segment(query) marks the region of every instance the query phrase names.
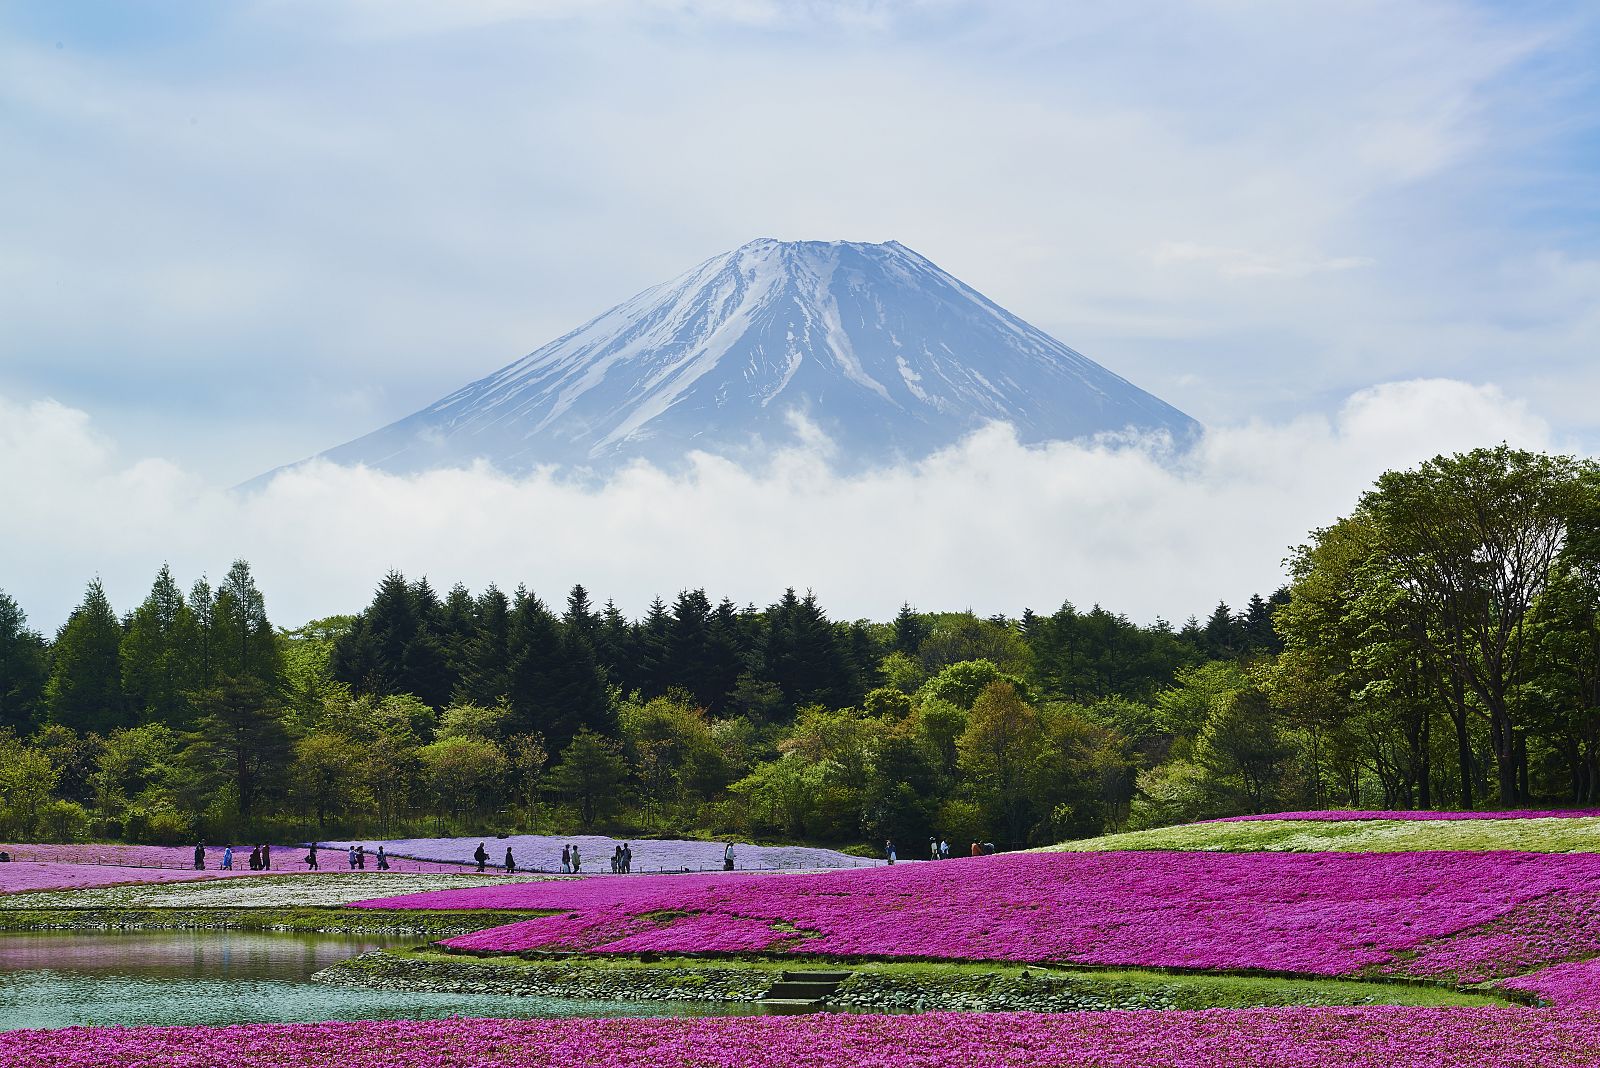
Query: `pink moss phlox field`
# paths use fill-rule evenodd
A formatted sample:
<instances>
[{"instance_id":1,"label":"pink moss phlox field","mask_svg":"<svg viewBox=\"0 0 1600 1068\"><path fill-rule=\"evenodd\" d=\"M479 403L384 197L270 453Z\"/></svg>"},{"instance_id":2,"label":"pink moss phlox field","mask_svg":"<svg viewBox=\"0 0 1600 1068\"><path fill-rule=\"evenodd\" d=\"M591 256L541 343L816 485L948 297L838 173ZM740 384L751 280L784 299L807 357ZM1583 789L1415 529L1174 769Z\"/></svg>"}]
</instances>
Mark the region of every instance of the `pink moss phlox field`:
<instances>
[{"instance_id":1,"label":"pink moss phlox field","mask_svg":"<svg viewBox=\"0 0 1600 1068\"><path fill-rule=\"evenodd\" d=\"M1565 818L1600 817L1600 809L1526 810L1457 812L1422 810L1322 810L1244 815L1221 818L1204 822L1294 821L1325 822L1360 821L1412 821Z\"/></svg>"},{"instance_id":2,"label":"pink moss phlox field","mask_svg":"<svg viewBox=\"0 0 1600 1068\"><path fill-rule=\"evenodd\" d=\"M1388 973L1449 980L1458 983L1474 983L1515 975L1567 961L1600 956L1600 892L1592 891L1557 891L1518 905L1490 922L1418 946L1415 956L1384 969Z\"/></svg>"},{"instance_id":3,"label":"pink moss phlox field","mask_svg":"<svg viewBox=\"0 0 1600 1068\"><path fill-rule=\"evenodd\" d=\"M89 843L22 843L0 845L0 851L8 852L15 860L52 864L77 864L99 866L123 866L154 869L173 869L194 874L193 863L194 846L129 845ZM227 872L220 871L224 844L207 844L205 856L206 872L216 875L260 874L249 869L248 859L254 843L234 844L234 868ZM269 846L274 872L305 872L307 849L302 845L274 845ZM319 865L322 870L348 870L347 854L344 848L324 845L319 848ZM441 866L399 857L389 858L391 871L439 871ZM125 872L114 881L162 881L163 877L148 877ZM366 870L375 870L377 844L367 844ZM97 883L85 883L81 885L104 885Z\"/></svg>"},{"instance_id":4,"label":"pink moss phlox field","mask_svg":"<svg viewBox=\"0 0 1600 1068\"><path fill-rule=\"evenodd\" d=\"M1600 855L1511 853L1267 854L1108 852L1014 854L919 865L806 875L687 875L625 880L594 878L430 892L360 902L360 907L531 910L555 913L449 940L454 947L492 951L540 949L696 952L714 945L838 955L939 957L1165 967L1230 968L1338 975L1392 962L1396 953L1498 918L1519 904L1559 890L1600 891Z\"/></svg>"},{"instance_id":5,"label":"pink moss phlox field","mask_svg":"<svg viewBox=\"0 0 1600 1068\"><path fill-rule=\"evenodd\" d=\"M430 861L473 864L475 849L482 842L493 866L501 864L508 847L520 867L531 870L559 871L563 846L576 845L581 852L584 872L609 874L609 857L624 840L594 834L564 837L543 835L514 835L506 838L472 837L383 840L388 853ZM667 871L710 871L722 868L725 842L706 840L627 840L633 854L632 870L636 873ZM798 846L763 846L734 843L736 866L742 870L818 869L872 867L876 861L822 848ZM377 845L370 842L366 844L370 853ZM329 843L332 848L353 843Z\"/></svg>"},{"instance_id":6,"label":"pink moss phlox field","mask_svg":"<svg viewBox=\"0 0 1600 1068\"><path fill-rule=\"evenodd\" d=\"M129 883L175 882L217 877L228 873L187 871L171 869L139 868L66 863L34 863L24 862L0 863L0 894L40 890L64 890L93 888Z\"/></svg>"},{"instance_id":7,"label":"pink moss phlox field","mask_svg":"<svg viewBox=\"0 0 1600 1068\"><path fill-rule=\"evenodd\" d=\"M927 1014L890 1016L838 1015L677 1019L449 1020L121 1029L80 1028L0 1033L0 1062L11 1068L196 1068L218 1064L232 1068L436 1068L611 1068L746 1068L765 1064L802 1068L1209 1068L1568 1068L1600 1062L1600 1014L1549 1009L1374 1007L1181 1012L1135 1011L1060 1014Z\"/></svg>"},{"instance_id":8,"label":"pink moss phlox field","mask_svg":"<svg viewBox=\"0 0 1600 1068\"><path fill-rule=\"evenodd\" d=\"M1565 1009L1600 1010L1600 958L1581 961L1564 963L1526 975L1504 980L1498 986L1534 994L1543 1000Z\"/></svg>"}]
</instances>

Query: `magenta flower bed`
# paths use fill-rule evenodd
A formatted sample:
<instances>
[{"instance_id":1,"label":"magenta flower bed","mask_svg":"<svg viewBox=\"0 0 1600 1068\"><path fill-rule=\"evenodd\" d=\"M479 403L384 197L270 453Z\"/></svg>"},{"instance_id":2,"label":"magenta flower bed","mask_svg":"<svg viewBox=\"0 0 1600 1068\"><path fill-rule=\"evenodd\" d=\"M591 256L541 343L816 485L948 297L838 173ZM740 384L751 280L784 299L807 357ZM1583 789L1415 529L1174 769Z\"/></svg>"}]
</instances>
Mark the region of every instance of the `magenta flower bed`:
<instances>
[{"instance_id":1,"label":"magenta flower bed","mask_svg":"<svg viewBox=\"0 0 1600 1068\"><path fill-rule=\"evenodd\" d=\"M1560 964L1531 974L1502 981L1499 985L1506 988L1532 993L1565 1009L1600 1010L1600 958Z\"/></svg>"},{"instance_id":2,"label":"magenta flower bed","mask_svg":"<svg viewBox=\"0 0 1600 1068\"><path fill-rule=\"evenodd\" d=\"M1416 821L1545 818L1575 818L1600 817L1600 809L1572 809L1568 810L1524 810L1455 812L1424 810L1323 810L1245 815L1222 818L1205 822L1239 822L1273 820L1328 822L1386 820Z\"/></svg>"},{"instance_id":3,"label":"magenta flower bed","mask_svg":"<svg viewBox=\"0 0 1600 1068\"><path fill-rule=\"evenodd\" d=\"M1600 855L1448 852L1375 854L1245 854L1116 852L1011 854L922 865L809 875L669 876L638 880L584 879L442 891L365 901L360 907L549 910L552 914L451 939L452 947L493 951L540 949L694 952L725 948L829 954L1075 962L1107 965L1251 969L1337 975L1391 962L1396 953L1503 916L1517 905L1563 889L1600 891Z\"/></svg>"},{"instance_id":4,"label":"magenta flower bed","mask_svg":"<svg viewBox=\"0 0 1600 1068\"><path fill-rule=\"evenodd\" d=\"M452 1020L121 1029L80 1028L0 1033L0 1062L11 1068L226 1065L230 1068L291 1068L332 1065L342 1068L611 1068L742 1068L751 1064L806 1068L1219 1068L1568 1068L1600 1062L1600 1014L1549 1009L1301 1008L1239 1011L1037 1014L935 1014L896 1016L814 1016L677 1019Z\"/></svg>"},{"instance_id":5,"label":"magenta flower bed","mask_svg":"<svg viewBox=\"0 0 1600 1068\"><path fill-rule=\"evenodd\" d=\"M1384 970L1394 973L1471 983L1510 976L1566 961L1600 956L1600 893L1589 891L1557 891L1513 907L1489 923L1420 946L1414 957Z\"/></svg>"},{"instance_id":6,"label":"magenta flower bed","mask_svg":"<svg viewBox=\"0 0 1600 1068\"><path fill-rule=\"evenodd\" d=\"M384 840L388 853L425 860L471 864L478 844L483 843L491 866L502 865L507 847L511 848L518 866L526 870L560 871L563 846L578 845L585 873L609 873L611 853L626 840L633 852L633 873L710 871L722 868L725 843L716 841L619 839L603 836L573 836L517 835L506 838L474 837ZM763 846L735 843L735 868L742 870L807 870L874 866L875 861L827 849L797 846ZM366 842L369 852L376 849L378 842ZM340 847L357 843L328 843Z\"/></svg>"}]
</instances>

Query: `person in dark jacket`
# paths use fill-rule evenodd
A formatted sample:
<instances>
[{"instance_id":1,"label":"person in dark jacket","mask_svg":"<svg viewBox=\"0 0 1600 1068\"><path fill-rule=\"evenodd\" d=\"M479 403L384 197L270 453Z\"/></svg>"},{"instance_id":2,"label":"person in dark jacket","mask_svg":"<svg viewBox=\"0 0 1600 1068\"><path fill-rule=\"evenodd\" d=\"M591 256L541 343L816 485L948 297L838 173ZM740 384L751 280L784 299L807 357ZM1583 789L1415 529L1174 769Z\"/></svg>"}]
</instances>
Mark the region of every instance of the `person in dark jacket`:
<instances>
[{"instance_id":1,"label":"person in dark jacket","mask_svg":"<svg viewBox=\"0 0 1600 1068\"><path fill-rule=\"evenodd\" d=\"M516 866L512 849L508 846L505 853L504 867L506 874L515 874L516 870Z\"/></svg>"},{"instance_id":2,"label":"person in dark jacket","mask_svg":"<svg viewBox=\"0 0 1600 1068\"><path fill-rule=\"evenodd\" d=\"M478 872L482 873L486 871L486 866L488 859L488 855L484 843L480 842L477 847L474 853L474 858L476 862Z\"/></svg>"}]
</instances>

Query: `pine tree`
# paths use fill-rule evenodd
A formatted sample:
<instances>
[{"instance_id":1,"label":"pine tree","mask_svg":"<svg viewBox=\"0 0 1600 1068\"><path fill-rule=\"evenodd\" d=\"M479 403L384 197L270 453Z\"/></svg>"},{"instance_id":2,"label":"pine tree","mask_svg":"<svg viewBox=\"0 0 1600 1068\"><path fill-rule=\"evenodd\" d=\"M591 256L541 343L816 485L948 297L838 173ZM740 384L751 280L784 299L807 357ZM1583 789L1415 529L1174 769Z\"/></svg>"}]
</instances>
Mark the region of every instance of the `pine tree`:
<instances>
[{"instance_id":1,"label":"pine tree","mask_svg":"<svg viewBox=\"0 0 1600 1068\"><path fill-rule=\"evenodd\" d=\"M575 584L569 592L567 599L567 606L563 618L564 625L577 631L592 644L595 643L601 620L594 611L587 589L580 584Z\"/></svg>"},{"instance_id":2,"label":"pine tree","mask_svg":"<svg viewBox=\"0 0 1600 1068\"><path fill-rule=\"evenodd\" d=\"M1227 604L1219 601L1204 627L1204 639L1207 649L1212 656L1220 658L1230 658L1237 655L1243 648L1242 626Z\"/></svg>"},{"instance_id":3,"label":"pine tree","mask_svg":"<svg viewBox=\"0 0 1600 1068\"><path fill-rule=\"evenodd\" d=\"M187 602L191 618L194 622L194 630L191 636L192 645L185 655L194 666L196 685L202 688L212 686L218 678L218 664L215 645L216 637L215 592L203 576L192 587Z\"/></svg>"},{"instance_id":4,"label":"pine tree","mask_svg":"<svg viewBox=\"0 0 1600 1068\"><path fill-rule=\"evenodd\" d=\"M123 695L119 654L123 631L98 578L89 583L84 600L71 614L56 638L51 675L45 693L50 720L79 731L103 733L130 724Z\"/></svg>"},{"instance_id":5,"label":"pine tree","mask_svg":"<svg viewBox=\"0 0 1600 1068\"><path fill-rule=\"evenodd\" d=\"M200 629L168 567L161 566L148 596L133 613L120 648L122 681L130 713L143 722L156 722L182 730L192 718L188 694L200 684L195 656Z\"/></svg>"},{"instance_id":6,"label":"pine tree","mask_svg":"<svg viewBox=\"0 0 1600 1068\"><path fill-rule=\"evenodd\" d=\"M26 615L14 599L0 590L0 731L10 728L20 734L27 734L43 717L45 688L49 677L46 645L42 636L28 628Z\"/></svg>"},{"instance_id":7,"label":"pine tree","mask_svg":"<svg viewBox=\"0 0 1600 1068\"><path fill-rule=\"evenodd\" d=\"M908 603L903 603L893 622L894 637L891 651L897 651L914 658L918 656L921 645L931 632L931 627L926 618L917 613Z\"/></svg>"},{"instance_id":8,"label":"pine tree","mask_svg":"<svg viewBox=\"0 0 1600 1068\"><path fill-rule=\"evenodd\" d=\"M707 706L715 699L714 684L708 673L708 663L712 607L703 589L681 591L673 604L667 635L664 680L668 688L679 687L689 692L702 707Z\"/></svg>"},{"instance_id":9,"label":"pine tree","mask_svg":"<svg viewBox=\"0 0 1600 1068\"><path fill-rule=\"evenodd\" d=\"M630 692L638 687L637 659L633 653L633 635L630 623L613 601L608 600L601 614L595 637L596 656L610 683L625 692Z\"/></svg>"},{"instance_id":10,"label":"pine tree","mask_svg":"<svg viewBox=\"0 0 1600 1068\"><path fill-rule=\"evenodd\" d=\"M487 705L509 694L510 639L512 606L505 594L492 584L477 598L475 630L467 646L467 663L462 675L461 692L475 703Z\"/></svg>"},{"instance_id":11,"label":"pine tree","mask_svg":"<svg viewBox=\"0 0 1600 1068\"><path fill-rule=\"evenodd\" d=\"M264 683L253 674L224 678L218 685L196 695L196 708L199 715L196 742L188 754L193 765L207 770L213 785L230 784L238 790L240 814L248 824L262 802L278 793L293 752L282 709Z\"/></svg>"},{"instance_id":12,"label":"pine tree","mask_svg":"<svg viewBox=\"0 0 1600 1068\"><path fill-rule=\"evenodd\" d=\"M647 698L663 695L673 684L670 639L671 617L664 602L658 597L652 600L645 617L634 629L634 649L638 664L637 689Z\"/></svg>"},{"instance_id":13,"label":"pine tree","mask_svg":"<svg viewBox=\"0 0 1600 1068\"><path fill-rule=\"evenodd\" d=\"M234 562L217 591L214 609L217 663L222 677L257 679L269 692L275 690L278 681L279 661L275 635L265 611L264 598L256 585L248 563L241 559Z\"/></svg>"}]
</instances>

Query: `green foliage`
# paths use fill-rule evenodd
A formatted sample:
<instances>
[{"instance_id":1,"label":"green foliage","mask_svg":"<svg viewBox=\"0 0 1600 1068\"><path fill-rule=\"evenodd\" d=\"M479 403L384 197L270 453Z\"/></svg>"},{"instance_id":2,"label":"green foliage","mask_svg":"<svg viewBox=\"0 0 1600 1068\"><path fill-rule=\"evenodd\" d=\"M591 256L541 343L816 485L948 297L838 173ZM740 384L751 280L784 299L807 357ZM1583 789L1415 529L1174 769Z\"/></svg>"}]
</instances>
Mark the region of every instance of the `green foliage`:
<instances>
[{"instance_id":1,"label":"green foliage","mask_svg":"<svg viewBox=\"0 0 1600 1068\"><path fill-rule=\"evenodd\" d=\"M52 650L53 664L45 695L50 718L54 722L76 730L104 732L127 724L121 677L120 651L122 629L98 579L89 583L84 600L72 613L58 634Z\"/></svg>"},{"instance_id":2,"label":"green foliage","mask_svg":"<svg viewBox=\"0 0 1600 1068\"><path fill-rule=\"evenodd\" d=\"M619 790L627 778L627 764L616 742L584 727L573 737L549 775L550 786L574 806L583 829L590 830L617 811L621 803Z\"/></svg>"},{"instance_id":3,"label":"green foliage","mask_svg":"<svg viewBox=\"0 0 1600 1068\"><path fill-rule=\"evenodd\" d=\"M47 646L42 636L28 628L26 615L14 599L0 590L0 728L24 732L43 718L46 686L49 676L49 662Z\"/></svg>"},{"instance_id":4,"label":"green foliage","mask_svg":"<svg viewBox=\"0 0 1600 1068\"><path fill-rule=\"evenodd\" d=\"M52 801L52 795L59 773L45 753L20 741L15 735L6 730L0 730L0 836L9 841L32 841L44 828Z\"/></svg>"}]
</instances>

